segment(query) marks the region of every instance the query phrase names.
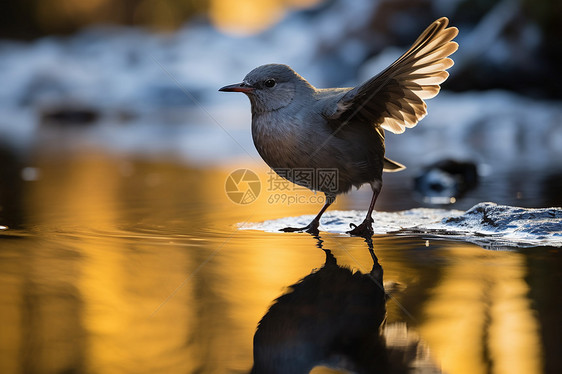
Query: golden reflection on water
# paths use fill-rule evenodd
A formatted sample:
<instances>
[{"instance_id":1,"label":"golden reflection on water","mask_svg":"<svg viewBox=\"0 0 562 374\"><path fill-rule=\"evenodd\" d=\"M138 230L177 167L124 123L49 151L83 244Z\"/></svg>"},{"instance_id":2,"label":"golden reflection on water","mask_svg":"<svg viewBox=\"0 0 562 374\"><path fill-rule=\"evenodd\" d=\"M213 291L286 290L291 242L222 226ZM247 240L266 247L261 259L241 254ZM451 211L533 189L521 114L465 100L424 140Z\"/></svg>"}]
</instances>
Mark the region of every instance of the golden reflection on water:
<instances>
[{"instance_id":1,"label":"golden reflection on water","mask_svg":"<svg viewBox=\"0 0 562 374\"><path fill-rule=\"evenodd\" d=\"M528 296L530 289L525 279L527 272L524 255L516 252L467 251L465 246L450 246L450 252L458 259L446 267L440 283L433 289L425 307L425 321L420 327L421 333L433 349L434 354L446 373L485 373L493 369L493 373L541 373L541 346L538 323Z\"/></svg>"},{"instance_id":2,"label":"golden reflection on water","mask_svg":"<svg viewBox=\"0 0 562 374\"><path fill-rule=\"evenodd\" d=\"M26 183L21 191L26 231L7 230L1 242L0 265L1 372L62 372L66 370L94 373L145 373L194 372L217 373L249 370L252 364L252 339L258 322L276 297L325 261L313 238L302 234L271 234L236 230L235 223L316 212L318 205L273 205L267 202L267 190L251 205L234 205L225 194L224 183L231 169L199 169L168 161L131 160L86 149L63 159L37 155L34 165L41 171L41 179ZM406 321L427 343L435 360L449 373L485 373L493 363L494 373L541 371L539 329L528 294L524 255L517 252L491 252L472 245L431 242L437 249L425 250L425 239L375 238L375 251L385 271L385 279L405 286L388 304L389 322ZM340 264L368 273L372 262L363 240L324 234L325 247L331 249ZM267 168L252 167L266 185ZM403 313L395 301L410 311L415 320ZM339 199L339 209L346 209L346 199ZM424 263L429 258L439 260L435 263Z\"/></svg>"}]
</instances>

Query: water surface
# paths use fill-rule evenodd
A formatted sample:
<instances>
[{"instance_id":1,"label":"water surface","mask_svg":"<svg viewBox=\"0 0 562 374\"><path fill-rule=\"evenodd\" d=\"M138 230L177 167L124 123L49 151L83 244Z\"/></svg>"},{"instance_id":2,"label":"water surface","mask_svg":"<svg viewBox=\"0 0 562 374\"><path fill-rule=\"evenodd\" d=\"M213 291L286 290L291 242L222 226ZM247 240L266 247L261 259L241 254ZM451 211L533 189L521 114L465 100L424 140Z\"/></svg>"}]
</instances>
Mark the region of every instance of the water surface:
<instances>
[{"instance_id":1,"label":"water surface","mask_svg":"<svg viewBox=\"0 0 562 374\"><path fill-rule=\"evenodd\" d=\"M139 157L104 151L93 146L56 153L38 151L25 159L15 155L5 168L2 184L0 247L0 373L241 373L250 371L253 361L252 340L258 324L276 298L289 291L291 286L324 266L327 257L316 238L306 234L267 233L253 230L238 230L236 224L317 212L317 204L272 204L267 201L268 190L253 203L239 206L228 199L223 184L234 166L198 167L171 157ZM535 373L560 369L561 315L562 255L556 248L534 248L493 251L460 241L435 240L428 238L378 235L373 238L373 250L384 273L384 282L393 292L387 303L386 327L407 334L418 351L409 358L410 365L419 356L447 373ZM321 232L322 247L331 251L340 268L368 274L374 265L365 240ZM379 210L398 210L416 206L405 180L388 178ZM498 191L488 199L503 203L536 204L544 195L538 194L526 201L514 192ZM340 199L334 209L362 209L369 196L362 190ZM265 183L268 176L263 164L248 164ZM338 301L337 284L336 288L318 289ZM462 204L471 206L471 199L481 201L479 189ZM396 333L387 333L387 345L396 344ZM309 341L303 347L317 346L318 341ZM318 374L329 369L315 369Z\"/></svg>"}]
</instances>

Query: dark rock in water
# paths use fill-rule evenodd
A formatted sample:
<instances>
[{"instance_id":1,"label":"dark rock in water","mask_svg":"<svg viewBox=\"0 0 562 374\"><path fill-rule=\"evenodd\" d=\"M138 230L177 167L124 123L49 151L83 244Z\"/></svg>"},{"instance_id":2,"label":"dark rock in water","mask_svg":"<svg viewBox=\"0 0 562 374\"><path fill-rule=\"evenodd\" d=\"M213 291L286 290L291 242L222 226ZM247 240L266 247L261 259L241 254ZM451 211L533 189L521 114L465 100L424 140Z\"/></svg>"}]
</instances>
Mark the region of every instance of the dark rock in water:
<instances>
[{"instance_id":1,"label":"dark rock in water","mask_svg":"<svg viewBox=\"0 0 562 374\"><path fill-rule=\"evenodd\" d=\"M424 168L421 174L415 178L415 190L424 196L426 201L432 203L447 203L453 201L452 198L459 198L466 192L476 186L478 182L477 166L473 163L446 159L437 162Z\"/></svg>"},{"instance_id":2,"label":"dark rock in water","mask_svg":"<svg viewBox=\"0 0 562 374\"><path fill-rule=\"evenodd\" d=\"M89 125L98 121L100 117L100 113L95 109L83 107L66 107L63 106L59 107L55 107L43 110L40 116L41 124L58 125Z\"/></svg>"}]
</instances>

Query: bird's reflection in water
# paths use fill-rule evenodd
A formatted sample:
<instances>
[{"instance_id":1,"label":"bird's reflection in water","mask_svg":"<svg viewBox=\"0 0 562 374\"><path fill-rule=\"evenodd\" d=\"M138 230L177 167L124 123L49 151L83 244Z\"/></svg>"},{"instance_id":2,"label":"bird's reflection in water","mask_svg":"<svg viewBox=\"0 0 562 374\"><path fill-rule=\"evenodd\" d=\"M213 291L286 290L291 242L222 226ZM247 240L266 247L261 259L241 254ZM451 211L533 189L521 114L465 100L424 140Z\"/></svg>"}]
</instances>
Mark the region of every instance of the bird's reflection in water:
<instances>
[{"instance_id":1,"label":"bird's reflection in water","mask_svg":"<svg viewBox=\"0 0 562 374\"><path fill-rule=\"evenodd\" d=\"M383 286L383 271L374 252L371 238L366 241L374 263L368 275L340 266L331 251L323 247L321 238L316 236L317 246L325 252L326 260L323 266L289 287L289 291L277 299L259 323L254 338L254 364L251 373L309 373L314 367L323 366L355 373L433 373L440 372L430 363L427 353L417 338L403 324L385 325L387 295Z\"/></svg>"}]
</instances>

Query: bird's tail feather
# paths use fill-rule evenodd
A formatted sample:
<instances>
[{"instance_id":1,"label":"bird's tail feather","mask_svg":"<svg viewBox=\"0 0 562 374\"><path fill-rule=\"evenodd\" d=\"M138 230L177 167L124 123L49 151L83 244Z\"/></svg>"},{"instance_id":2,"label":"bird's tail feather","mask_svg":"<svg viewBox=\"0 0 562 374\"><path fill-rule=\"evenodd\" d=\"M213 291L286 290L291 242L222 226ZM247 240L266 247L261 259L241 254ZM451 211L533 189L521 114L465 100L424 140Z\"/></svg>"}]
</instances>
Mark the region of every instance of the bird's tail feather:
<instances>
[{"instance_id":1,"label":"bird's tail feather","mask_svg":"<svg viewBox=\"0 0 562 374\"><path fill-rule=\"evenodd\" d=\"M407 167L399 163L389 159L385 157L384 159L383 166L383 171L386 172L397 172L405 169Z\"/></svg>"}]
</instances>

